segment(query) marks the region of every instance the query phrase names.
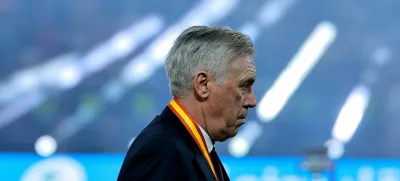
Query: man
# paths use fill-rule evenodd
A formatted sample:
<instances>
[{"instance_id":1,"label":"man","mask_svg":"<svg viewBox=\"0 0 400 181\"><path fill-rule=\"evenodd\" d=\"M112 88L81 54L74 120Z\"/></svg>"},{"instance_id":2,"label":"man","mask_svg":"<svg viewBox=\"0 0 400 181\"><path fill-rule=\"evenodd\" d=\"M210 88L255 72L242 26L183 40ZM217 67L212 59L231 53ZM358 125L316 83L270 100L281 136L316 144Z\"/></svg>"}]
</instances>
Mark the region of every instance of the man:
<instances>
[{"instance_id":1,"label":"man","mask_svg":"<svg viewBox=\"0 0 400 181\"><path fill-rule=\"evenodd\" d=\"M118 177L118 181L229 181L228 176L214 148L215 141L224 141L235 136L240 126L244 124L248 109L256 106L256 100L252 86L256 79L256 71L252 56L254 52L254 47L249 37L241 33L226 28L199 26L195 26L187 29L178 37L168 55L165 66L173 98L160 115L155 118L136 138L132 144L127 154Z\"/></svg>"}]
</instances>

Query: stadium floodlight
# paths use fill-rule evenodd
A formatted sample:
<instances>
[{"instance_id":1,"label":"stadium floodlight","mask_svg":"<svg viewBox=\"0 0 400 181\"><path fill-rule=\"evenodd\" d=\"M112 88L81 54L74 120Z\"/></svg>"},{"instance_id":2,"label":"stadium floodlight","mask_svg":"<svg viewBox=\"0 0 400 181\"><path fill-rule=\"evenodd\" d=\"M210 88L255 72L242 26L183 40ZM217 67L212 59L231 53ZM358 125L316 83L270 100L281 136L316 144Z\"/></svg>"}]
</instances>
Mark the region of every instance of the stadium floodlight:
<instances>
[{"instance_id":1,"label":"stadium floodlight","mask_svg":"<svg viewBox=\"0 0 400 181\"><path fill-rule=\"evenodd\" d=\"M335 25L329 22L321 22L316 27L300 48L300 49L275 81L272 86L264 95L261 99L257 108L257 114L261 121L268 122L273 120L279 113L309 73L315 66L325 52L334 41L336 37L336 29Z\"/></svg>"}]
</instances>

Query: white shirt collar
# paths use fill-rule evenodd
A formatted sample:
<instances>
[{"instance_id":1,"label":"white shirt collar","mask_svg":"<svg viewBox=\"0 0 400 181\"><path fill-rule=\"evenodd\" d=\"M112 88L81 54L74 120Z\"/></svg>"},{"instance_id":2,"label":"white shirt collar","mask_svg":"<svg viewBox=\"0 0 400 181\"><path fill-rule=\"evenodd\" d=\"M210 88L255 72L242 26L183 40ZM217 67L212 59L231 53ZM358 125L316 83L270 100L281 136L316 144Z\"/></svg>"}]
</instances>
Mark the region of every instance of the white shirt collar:
<instances>
[{"instance_id":1,"label":"white shirt collar","mask_svg":"<svg viewBox=\"0 0 400 181\"><path fill-rule=\"evenodd\" d=\"M203 135L204 139L205 140L208 151L210 153L214 147L214 146L210 137L206 132L200 125L199 127Z\"/></svg>"}]
</instances>

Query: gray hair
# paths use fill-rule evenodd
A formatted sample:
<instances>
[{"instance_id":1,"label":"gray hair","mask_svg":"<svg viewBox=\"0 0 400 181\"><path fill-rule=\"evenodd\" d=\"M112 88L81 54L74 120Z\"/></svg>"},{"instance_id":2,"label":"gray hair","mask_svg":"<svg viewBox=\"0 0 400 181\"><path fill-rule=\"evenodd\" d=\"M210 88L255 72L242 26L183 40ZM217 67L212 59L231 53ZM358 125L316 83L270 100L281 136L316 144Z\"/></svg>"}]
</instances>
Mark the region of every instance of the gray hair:
<instances>
[{"instance_id":1,"label":"gray hair","mask_svg":"<svg viewBox=\"0 0 400 181\"><path fill-rule=\"evenodd\" d=\"M214 77L218 83L224 82L229 72L228 67L232 60L241 56L249 55L253 55L255 50L251 39L245 34L223 27L192 26L182 32L178 38L175 41L173 46L169 52L165 65L166 72L169 80L169 85L171 90L172 96L181 97L185 97L193 87L193 79L196 73L201 70L209 72Z\"/></svg>"}]
</instances>

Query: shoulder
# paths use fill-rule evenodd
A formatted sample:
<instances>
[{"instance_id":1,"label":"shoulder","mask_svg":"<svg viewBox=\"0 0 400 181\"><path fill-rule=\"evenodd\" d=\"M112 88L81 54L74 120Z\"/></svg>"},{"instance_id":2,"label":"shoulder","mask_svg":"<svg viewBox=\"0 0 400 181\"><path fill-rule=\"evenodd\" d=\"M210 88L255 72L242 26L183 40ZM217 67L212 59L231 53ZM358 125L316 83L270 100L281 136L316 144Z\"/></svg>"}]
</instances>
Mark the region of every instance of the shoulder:
<instances>
[{"instance_id":1,"label":"shoulder","mask_svg":"<svg viewBox=\"0 0 400 181\"><path fill-rule=\"evenodd\" d=\"M187 137L189 134L181 123L177 118L172 115L167 108L160 116L156 116L140 133L135 139L131 145L128 152L127 157L135 157L138 155L142 155L151 156L155 154L158 156L162 155L169 156L167 155L176 156L170 153L182 152L186 152L190 151L189 145L187 142Z\"/></svg>"},{"instance_id":2,"label":"shoulder","mask_svg":"<svg viewBox=\"0 0 400 181\"><path fill-rule=\"evenodd\" d=\"M160 166L164 165L160 163L173 163L178 161L183 158L179 158L180 152L178 148L177 143L173 138L160 134L154 135L146 135L148 136L143 135L133 142L126 156L125 160L126 164L133 165L138 168L143 167L151 167L155 164Z\"/></svg>"},{"instance_id":3,"label":"shoulder","mask_svg":"<svg viewBox=\"0 0 400 181\"><path fill-rule=\"evenodd\" d=\"M142 144L151 145L154 143L162 142L159 146L171 146L169 145L177 140L181 139L182 134L181 133L182 131L186 131L185 129L178 119L172 115L166 114L170 112L171 111L165 111L160 115L155 117L140 133L136 138L133 145L135 146L144 145ZM167 145L163 144L165 143L170 143Z\"/></svg>"},{"instance_id":4,"label":"shoulder","mask_svg":"<svg viewBox=\"0 0 400 181\"><path fill-rule=\"evenodd\" d=\"M183 171L185 167L183 165L182 159L180 156L180 152L174 140L167 137L163 137L162 135L154 135L146 137L144 140L141 140L134 145L132 145L126 156L119 175L119 180L182 180L185 176ZM171 165L174 165L173 169L182 170L180 171L172 170Z\"/></svg>"},{"instance_id":5,"label":"shoulder","mask_svg":"<svg viewBox=\"0 0 400 181\"><path fill-rule=\"evenodd\" d=\"M157 152L157 154L164 153L169 153L176 152L178 151L177 142L175 138L165 134L158 134L156 135L152 135L147 137L143 142L140 147L140 151L143 152L148 153ZM136 145L131 145L134 146Z\"/></svg>"},{"instance_id":6,"label":"shoulder","mask_svg":"<svg viewBox=\"0 0 400 181\"><path fill-rule=\"evenodd\" d=\"M143 178L149 178L149 174L155 177L153 180L189 180L187 179L181 179L185 177L184 170L190 165L188 161L192 159L190 149L184 142L185 138L180 127L169 118L157 116L147 127L143 129L133 142L129 149L129 150L125 157L120 173L120 178L128 178L131 180L139 180ZM176 169L181 170L183 172L176 172ZM171 171L173 164L175 171Z\"/></svg>"},{"instance_id":7,"label":"shoulder","mask_svg":"<svg viewBox=\"0 0 400 181\"><path fill-rule=\"evenodd\" d=\"M145 154L149 155L154 153L158 155L162 153L166 154L178 151L178 144L181 139L179 134L172 125L167 123L168 120L162 120L162 117L156 117L147 127L143 129L141 133L135 139L129 149L129 153L138 154L138 153Z\"/></svg>"}]
</instances>

